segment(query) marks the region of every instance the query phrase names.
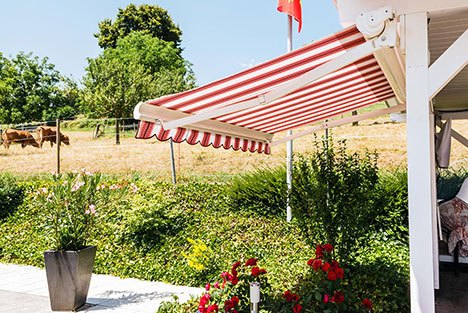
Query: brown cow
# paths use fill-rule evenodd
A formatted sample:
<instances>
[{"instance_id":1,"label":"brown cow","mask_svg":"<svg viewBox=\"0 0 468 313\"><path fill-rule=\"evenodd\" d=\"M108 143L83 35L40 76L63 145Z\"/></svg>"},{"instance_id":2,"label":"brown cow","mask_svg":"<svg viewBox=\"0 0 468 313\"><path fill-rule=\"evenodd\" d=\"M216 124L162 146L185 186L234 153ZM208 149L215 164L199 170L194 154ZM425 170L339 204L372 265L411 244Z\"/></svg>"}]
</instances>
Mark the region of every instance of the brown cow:
<instances>
[{"instance_id":1,"label":"brown cow","mask_svg":"<svg viewBox=\"0 0 468 313\"><path fill-rule=\"evenodd\" d=\"M2 133L2 138L4 147L8 150L11 143L17 143L21 144L22 148L24 148L28 145L31 145L37 148L39 147L39 145L30 132L22 130L8 129Z\"/></svg>"},{"instance_id":2,"label":"brown cow","mask_svg":"<svg viewBox=\"0 0 468 313\"><path fill-rule=\"evenodd\" d=\"M56 143L56 135L57 131L55 127L41 126L40 126L36 128L37 138L39 145L42 149L42 146L45 141L49 141L52 148L54 143ZM60 141L66 145L70 145L69 137L61 133L60 134Z\"/></svg>"}]
</instances>

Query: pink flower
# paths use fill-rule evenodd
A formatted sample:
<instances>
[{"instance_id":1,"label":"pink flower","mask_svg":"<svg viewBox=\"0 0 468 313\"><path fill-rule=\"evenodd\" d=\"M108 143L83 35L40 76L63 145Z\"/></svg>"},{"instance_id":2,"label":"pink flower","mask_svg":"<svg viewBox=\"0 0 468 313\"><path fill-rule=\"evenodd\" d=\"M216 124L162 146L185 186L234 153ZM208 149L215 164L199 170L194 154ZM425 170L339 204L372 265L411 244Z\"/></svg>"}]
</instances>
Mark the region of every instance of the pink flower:
<instances>
[{"instance_id":1,"label":"pink flower","mask_svg":"<svg viewBox=\"0 0 468 313\"><path fill-rule=\"evenodd\" d=\"M208 282L205 286L205 290L208 291L210 290L211 286Z\"/></svg>"},{"instance_id":2,"label":"pink flower","mask_svg":"<svg viewBox=\"0 0 468 313\"><path fill-rule=\"evenodd\" d=\"M329 296L328 294L325 294L323 299L323 303L325 303L325 304L329 302L330 301Z\"/></svg>"}]
</instances>

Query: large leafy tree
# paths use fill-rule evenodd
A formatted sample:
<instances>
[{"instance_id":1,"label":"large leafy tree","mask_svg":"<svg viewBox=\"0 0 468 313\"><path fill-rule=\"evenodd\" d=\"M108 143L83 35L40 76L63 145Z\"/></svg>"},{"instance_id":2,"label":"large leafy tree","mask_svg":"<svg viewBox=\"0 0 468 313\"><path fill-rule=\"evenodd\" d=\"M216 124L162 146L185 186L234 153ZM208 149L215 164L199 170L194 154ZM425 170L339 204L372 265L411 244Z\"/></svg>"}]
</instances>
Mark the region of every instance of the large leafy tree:
<instances>
[{"instance_id":1,"label":"large leafy tree","mask_svg":"<svg viewBox=\"0 0 468 313\"><path fill-rule=\"evenodd\" d=\"M62 76L55 68L53 64L49 63L47 58L40 59L40 58L31 54L26 54L21 52L11 59L6 58L0 55L0 123L18 123L52 119L59 117L64 118L72 117L75 113L75 108L78 97L78 90L76 84L71 80Z\"/></svg>"},{"instance_id":2,"label":"large leafy tree","mask_svg":"<svg viewBox=\"0 0 468 313\"><path fill-rule=\"evenodd\" d=\"M83 110L93 117L109 117L122 118L131 116L134 107L139 101L185 90L194 86L194 79L190 66L180 55L174 43L165 41L141 32L134 32L119 40L115 48L106 49L96 59L88 59L87 73L84 78L84 93Z\"/></svg>"},{"instance_id":3,"label":"large leafy tree","mask_svg":"<svg viewBox=\"0 0 468 313\"><path fill-rule=\"evenodd\" d=\"M137 6L133 4L129 4L125 9L119 9L116 20L106 19L99 23L99 32L94 36L98 38L98 45L104 49L117 47L117 43L120 38L124 38L132 32L137 31L143 32L152 36L168 42L173 42L180 53L180 46L182 32L178 26L174 23L166 10L158 6L145 4Z\"/></svg>"}]
</instances>

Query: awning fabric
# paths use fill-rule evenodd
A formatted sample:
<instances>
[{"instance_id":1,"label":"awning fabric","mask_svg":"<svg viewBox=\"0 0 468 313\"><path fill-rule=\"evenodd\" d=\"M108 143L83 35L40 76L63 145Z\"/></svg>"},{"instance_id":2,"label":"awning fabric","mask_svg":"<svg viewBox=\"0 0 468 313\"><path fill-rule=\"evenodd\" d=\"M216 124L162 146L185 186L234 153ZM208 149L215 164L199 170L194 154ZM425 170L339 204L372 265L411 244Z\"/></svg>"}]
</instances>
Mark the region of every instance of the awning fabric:
<instances>
[{"instance_id":1,"label":"awning fabric","mask_svg":"<svg viewBox=\"0 0 468 313\"><path fill-rule=\"evenodd\" d=\"M214 118L210 121L219 125L228 125L240 130L235 132L214 130L209 127L201 128L196 125L164 130L161 124L144 120L140 121L136 138L147 139L153 137L163 141L171 138L176 143L185 141L191 144L212 145L213 147L263 153L270 153L269 141L275 133L293 129L349 112L394 97L392 89L373 55L369 55L343 68L302 87L287 95L270 103L239 111ZM188 91L166 96L145 102L167 113L155 118L165 122L171 113L181 112L185 114L196 114L206 110L216 109L256 98L342 55L347 51L366 42L361 33L353 26L286 54L228 77ZM242 130L265 135L261 136L242 135Z\"/></svg>"}]
</instances>

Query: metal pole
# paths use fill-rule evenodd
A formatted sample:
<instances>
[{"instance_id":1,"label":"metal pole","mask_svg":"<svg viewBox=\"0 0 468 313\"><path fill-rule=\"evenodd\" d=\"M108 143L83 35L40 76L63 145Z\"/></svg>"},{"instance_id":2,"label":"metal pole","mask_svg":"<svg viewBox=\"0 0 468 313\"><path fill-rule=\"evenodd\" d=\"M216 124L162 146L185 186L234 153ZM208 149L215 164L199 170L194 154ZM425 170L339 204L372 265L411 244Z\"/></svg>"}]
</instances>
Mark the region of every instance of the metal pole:
<instances>
[{"instance_id":1,"label":"metal pole","mask_svg":"<svg viewBox=\"0 0 468 313\"><path fill-rule=\"evenodd\" d=\"M287 175L286 179L288 195L287 198L287 222L290 222L292 219L292 211L290 205L290 193L292 189L292 170L293 162L292 164L293 154L293 141L291 140L286 143L286 148L287 156L286 165ZM292 52L292 17L289 15L287 15L288 19L288 24L287 47L287 52ZM292 130L289 130L287 133L288 136L292 135Z\"/></svg>"},{"instance_id":2,"label":"metal pole","mask_svg":"<svg viewBox=\"0 0 468 313\"><path fill-rule=\"evenodd\" d=\"M170 140L170 146L171 158L171 162L172 180L173 184L176 184L176 170L175 163L174 150L174 146L172 138Z\"/></svg>"},{"instance_id":3,"label":"metal pole","mask_svg":"<svg viewBox=\"0 0 468 313\"><path fill-rule=\"evenodd\" d=\"M57 155L57 168L56 170L57 174L60 174L60 148L61 142L60 123L60 119L56 119L56 137Z\"/></svg>"}]
</instances>

